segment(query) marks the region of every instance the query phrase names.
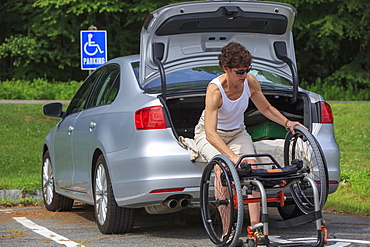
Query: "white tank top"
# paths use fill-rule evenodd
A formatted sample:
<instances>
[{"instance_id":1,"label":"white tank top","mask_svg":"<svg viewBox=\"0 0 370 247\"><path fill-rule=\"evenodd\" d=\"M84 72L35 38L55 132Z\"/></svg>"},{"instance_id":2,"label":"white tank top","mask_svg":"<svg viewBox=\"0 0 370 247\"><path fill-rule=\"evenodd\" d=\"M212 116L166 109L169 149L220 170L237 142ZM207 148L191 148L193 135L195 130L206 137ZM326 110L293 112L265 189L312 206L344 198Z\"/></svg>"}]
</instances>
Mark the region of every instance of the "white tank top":
<instances>
[{"instance_id":1,"label":"white tank top","mask_svg":"<svg viewBox=\"0 0 370 247\"><path fill-rule=\"evenodd\" d=\"M216 84L219 88L221 93L222 99L222 105L218 111L218 129L225 130L233 130L239 128L243 124L244 120L244 113L248 106L249 102L250 95L250 90L248 85L248 81L249 80L245 79L243 92L239 98L235 100L230 100L226 95L224 90L218 76L218 78L213 79L210 83Z\"/></svg>"}]
</instances>

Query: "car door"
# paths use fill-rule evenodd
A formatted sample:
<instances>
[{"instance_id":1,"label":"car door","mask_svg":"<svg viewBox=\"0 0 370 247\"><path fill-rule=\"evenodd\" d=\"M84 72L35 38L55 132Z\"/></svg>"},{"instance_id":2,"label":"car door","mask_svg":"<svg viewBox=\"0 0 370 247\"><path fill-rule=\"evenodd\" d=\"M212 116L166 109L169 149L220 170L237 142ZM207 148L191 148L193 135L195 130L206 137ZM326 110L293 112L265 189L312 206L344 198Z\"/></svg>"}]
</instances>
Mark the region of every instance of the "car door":
<instances>
[{"instance_id":1,"label":"car door","mask_svg":"<svg viewBox=\"0 0 370 247\"><path fill-rule=\"evenodd\" d=\"M72 189L73 179L75 168L74 164L73 149L74 147L73 142L73 138L76 120L82 112L86 105L87 100L91 90L93 86L98 73L93 73L81 86L71 101L67 109L66 113L66 117L64 117L58 125L55 132L54 141L54 152L55 166L54 170L55 174L56 186L62 188L68 189Z\"/></svg>"},{"instance_id":2,"label":"car door","mask_svg":"<svg viewBox=\"0 0 370 247\"><path fill-rule=\"evenodd\" d=\"M71 189L72 184L73 172L73 167L72 144L72 137L71 137L75 120L78 117L79 113L75 113L70 115L66 117L59 123L55 132L54 140L55 164L54 171L56 187L67 189Z\"/></svg>"},{"instance_id":3,"label":"car door","mask_svg":"<svg viewBox=\"0 0 370 247\"><path fill-rule=\"evenodd\" d=\"M109 108L110 104L114 99L118 91L117 87L119 84L119 67L115 65L106 65L103 69L99 77L96 82L85 109L76 120L73 137L73 152L75 173L73 180L73 190L85 193L87 193L91 187L92 171L92 163L94 151L98 148L103 151L104 148L96 136L96 131L99 127L104 129L105 126L100 126L99 123L100 118L104 117L104 112ZM88 197L90 195L84 195Z\"/></svg>"}]
</instances>

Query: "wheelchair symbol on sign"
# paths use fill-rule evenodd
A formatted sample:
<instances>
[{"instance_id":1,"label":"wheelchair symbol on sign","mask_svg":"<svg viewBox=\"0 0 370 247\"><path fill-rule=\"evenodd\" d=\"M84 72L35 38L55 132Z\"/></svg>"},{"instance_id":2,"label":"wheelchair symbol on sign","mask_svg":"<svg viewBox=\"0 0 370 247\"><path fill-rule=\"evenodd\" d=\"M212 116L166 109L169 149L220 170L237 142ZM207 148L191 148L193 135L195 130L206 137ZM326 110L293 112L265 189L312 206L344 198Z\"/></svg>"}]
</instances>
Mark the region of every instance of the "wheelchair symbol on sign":
<instances>
[{"instance_id":1,"label":"wheelchair symbol on sign","mask_svg":"<svg viewBox=\"0 0 370 247\"><path fill-rule=\"evenodd\" d=\"M88 40L84 45L84 51L87 55L92 56L94 56L97 52L102 53L105 51L102 51L98 43L97 45L94 40L93 42L92 40L93 34L89 33L88 36ZM94 49L92 52L92 48Z\"/></svg>"}]
</instances>

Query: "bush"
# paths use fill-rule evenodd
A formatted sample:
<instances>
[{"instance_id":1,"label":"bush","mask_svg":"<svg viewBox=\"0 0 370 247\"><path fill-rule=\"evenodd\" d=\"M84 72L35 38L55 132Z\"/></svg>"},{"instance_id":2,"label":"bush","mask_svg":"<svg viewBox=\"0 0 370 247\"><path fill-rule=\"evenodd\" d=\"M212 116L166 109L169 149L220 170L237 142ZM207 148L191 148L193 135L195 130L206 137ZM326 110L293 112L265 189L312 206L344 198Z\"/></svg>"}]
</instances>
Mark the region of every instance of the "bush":
<instances>
[{"instance_id":1,"label":"bush","mask_svg":"<svg viewBox=\"0 0 370 247\"><path fill-rule=\"evenodd\" d=\"M70 100L78 89L82 82L73 81L65 82L49 82L44 79L39 78L32 81L11 80L0 82L0 99L9 100Z\"/></svg>"},{"instance_id":2,"label":"bush","mask_svg":"<svg viewBox=\"0 0 370 247\"><path fill-rule=\"evenodd\" d=\"M363 87L365 88L359 88L350 84L346 86L339 85L338 83L331 83L327 81L321 81L321 79L318 79L315 84L309 84L306 82L301 82L299 86L305 89L319 94L323 96L325 100L332 101L366 101L370 100L370 92L369 88Z\"/></svg>"},{"instance_id":3,"label":"bush","mask_svg":"<svg viewBox=\"0 0 370 247\"><path fill-rule=\"evenodd\" d=\"M78 89L82 82L73 81L65 82L48 82L47 80L39 78L32 81L11 80L0 82L0 99L9 100L70 100ZM342 86L338 84L334 84L318 79L315 84L310 84L306 82L301 82L300 85L304 89L315 92L323 96L326 100L333 101L366 101L370 100L370 92L369 88L359 88L351 85L347 86Z\"/></svg>"}]
</instances>

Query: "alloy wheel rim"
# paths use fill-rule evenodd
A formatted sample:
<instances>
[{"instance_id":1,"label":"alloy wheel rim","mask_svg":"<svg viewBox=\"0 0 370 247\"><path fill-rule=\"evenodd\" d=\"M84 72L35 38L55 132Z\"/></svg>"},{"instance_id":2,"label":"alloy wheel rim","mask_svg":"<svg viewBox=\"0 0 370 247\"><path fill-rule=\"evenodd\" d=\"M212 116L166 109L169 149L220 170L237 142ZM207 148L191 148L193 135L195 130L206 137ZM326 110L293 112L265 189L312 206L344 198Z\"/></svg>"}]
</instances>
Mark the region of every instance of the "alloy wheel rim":
<instances>
[{"instance_id":1,"label":"alloy wheel rim","mask_svg":"<svg viewBox=\"0 0 370 247\"><path fill-rule=\"evenodd\" d=\"M108 197L107 192L107 185L106 172L104 166L100 163L99 165L96 172L95 187L95 207L97 215L97 219L101 225L103 225L106 219L107 213L107 201Z\"/></svg>"},{"instance_id":2,"label":"alloy wheel rim","mask_svg":"<svg viewBox=\"0 0 370 247\"><path fill-rule=\"evenodd\" d=\"M46 204L49 205L52 203L53 199L53 194L54 186L53 175L52 171L51 162L49 158L47 158L44 160L43 167L43 194L45 201Z\"/></svg>"}]
</instances>

